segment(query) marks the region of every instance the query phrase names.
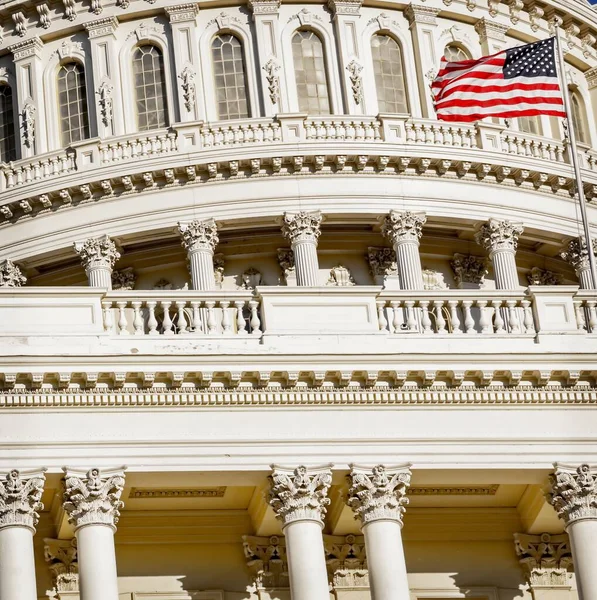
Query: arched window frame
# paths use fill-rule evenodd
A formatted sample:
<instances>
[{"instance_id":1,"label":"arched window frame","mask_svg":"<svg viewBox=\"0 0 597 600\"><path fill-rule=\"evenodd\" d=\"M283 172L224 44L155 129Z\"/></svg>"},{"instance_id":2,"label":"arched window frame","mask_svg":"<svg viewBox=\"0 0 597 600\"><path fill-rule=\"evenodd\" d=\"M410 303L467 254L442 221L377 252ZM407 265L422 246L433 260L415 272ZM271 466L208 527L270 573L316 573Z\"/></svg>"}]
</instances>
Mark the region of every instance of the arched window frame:
<instances>
[{"instance_id":1,"label":"arched window frame","mask_svg":"<svg viewBox=\"0 0 597 600\"><path fill-rule=\"evenodd\" d=\"M403 33L393 22L388 19L380 23L378 19L369 24L363 31L362 44L364 59L364 64L370 66L362 71L365 101L369 114L379 114L379 107L373 65L373 57L371 49L371 40L374 35L389 35L399 44L402 54L407 103L412 117L422 117L422 107L418 89L415 58L412 45Z\"/></svg>"},{"instance_id":2,"label":"arched window frame","mask_svg":"<svg viewBox=\"0 0 597 600\"><path fill-rule=\"evenodd\" d=\"M591 102L589 94L585 92L585 90L576 84L569 84L568 89L570 101L570 110L572 111L573 94L580 98L581 108L583 112L584 127L586 128L586 141L581 142L577 132L577 138L578 142L592 147L593 142L596 138L595 133L595 124L589 117L589 107L591 106Z\"/></svg>"},{"instance_id":3,"label":"arched window frame","mask_svg":"<svg viewBox=\"0 0 597 600\"><path fill-rule=\"evenodd\" d=\"M245 63L245 79L248 97L249 118L255 118L261 115L261 107L257 75L257 66L254 59L255 53L250 29L241 22L229 18L224 19L216 19L214 23L206 27L200 39L200 55L202 59L201 63L203 74L202 78L204 97L211 100L206 102L206 117L208 121L218 121L218 115L216 101L215 79L213 65L211 45L215 37L220 34L231 34L238 38L242 45Z\"/></svg>"},{"instance_id":4,"label":"arched window frame","mask_svg":"<svg viewBox=\"0 0 597 600\"><path fill-rule=\"evenodd\" d=\"M15 135L15 160L21 159L20 136L20 130L19 115L17 103L16 83L12 71L8 68L4 67L0 67L0 85L5 85L11 88L12 94L12 108L13 120Z\"/></svg>"},{"instance_id":5,"label":"arched window frame","mask_svg":"<svg viewBox=\"0 0 597 600\"><path fill-rule=\"evenodd\" d=\"M83 50L83 44L73 41L69 43L64 43L52 54L44 71L45 120L47 129L48 152L62 148L62 139L59 115L60 108L58 98L58 74L62 65L74 62L78 63L84 68L84 73L89 129L89 139L97 135L97 124L95 110L95 100L93 90L93 84L91 56ZM75 144L86 142L83 140Z\"/></svg>"},{"instance_id":6,"label":"arched window frame","mask_svg":"<svg viewBox=\"0 0 597 600\"><path fill-rule=\"evenodd\" d=\"M135 107L135 88L133 72L133 65L134 53L137 47L145 45L153 45L162 53L167 103L168 127L177 121L176 112L177 103L173 92L175 87L174 74L172 69L173 59L166 37L158 32L157 28L140 26L128 36L126 42L121 48L119 58L122 90L131 90L132 102L123 102L125 133L133 133L138 131L137 118ZM145 134L149 131L139 132Z\"/></svg>"},{"instance_id":7,"label":"arched window frame","mask_svg":"<svg viewBox=\"0 0 597 600\"><path fill-rule=\"evenodd\" d=\"M331 115L344 113L342 102L342 89L339 75L340 69L337 60L338 55L333 34L324 26L322 22L315 18L305 19L305 15L314 16L309 13L299 13L287 23L282 32L282 43L283 65L287 81L284 92L286 105L290 112L299 112L299 105L294 68L292 44L292 39L298 30L311 30L322 40L326 71Z\"/></svg>"},{"instance_id":8,"label":"arched window frame","mask_svg":"<svg viewBox=\"0 0 597 600\"><path fill-rule=\"evenodd\" d=\"M445 56L446 49L451 46L457 48L466 53L469 59L472 59L473 56L472 52L468 49L466 45L459 41L450 40L444 45L442 49L442 56Z\"/></svg>"}]
</instances>

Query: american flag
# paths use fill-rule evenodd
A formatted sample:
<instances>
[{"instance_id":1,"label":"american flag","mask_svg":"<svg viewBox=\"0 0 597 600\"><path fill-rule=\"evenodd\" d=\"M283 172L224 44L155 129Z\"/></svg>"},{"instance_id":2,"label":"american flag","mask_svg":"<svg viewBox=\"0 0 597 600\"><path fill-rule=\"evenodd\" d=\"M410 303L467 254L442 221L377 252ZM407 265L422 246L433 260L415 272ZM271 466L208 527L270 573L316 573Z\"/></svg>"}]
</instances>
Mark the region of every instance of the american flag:
<instances>
[{"instance_id":1,"label":"american flag","mask_svg":"<svg viewBox=\"0 0 597 600\"><path fill-rule=\"evenodd\" d=\"M502 51L480 59L449 62L443 57L438 75L431 85L438 119L446 121L471 122L490 116L509 118L542 114L566 118L566 114L556 66L556 37Z\"/></svg>"}]
</instances>

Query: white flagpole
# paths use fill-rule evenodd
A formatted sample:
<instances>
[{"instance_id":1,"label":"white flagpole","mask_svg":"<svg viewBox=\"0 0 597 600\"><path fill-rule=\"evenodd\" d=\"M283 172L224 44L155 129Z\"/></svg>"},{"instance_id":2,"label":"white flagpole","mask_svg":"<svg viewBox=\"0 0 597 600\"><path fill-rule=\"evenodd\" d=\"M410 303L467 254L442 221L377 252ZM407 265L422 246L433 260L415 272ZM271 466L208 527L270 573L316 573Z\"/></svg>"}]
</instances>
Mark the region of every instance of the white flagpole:
<instances>
[{"instance_id":1,"label":"white flagpole","mask_svg":"<svg viewBox=\"0 0 597 600\"><path fill-rule=\"evenodd\" d=\"M586 202L580 168L577 145L576 134L571 116L570 99L566 76L563 47L561 42L560 29L556 21L555 27L559 58L560 85L561 85L567 119L567 125L569 140L569 150L574 168L575 174L579 205L584 229L584 235L587 246L590 269L593 289L597 289L597 270L586 206Z\"/></svg>"}]
</instances>

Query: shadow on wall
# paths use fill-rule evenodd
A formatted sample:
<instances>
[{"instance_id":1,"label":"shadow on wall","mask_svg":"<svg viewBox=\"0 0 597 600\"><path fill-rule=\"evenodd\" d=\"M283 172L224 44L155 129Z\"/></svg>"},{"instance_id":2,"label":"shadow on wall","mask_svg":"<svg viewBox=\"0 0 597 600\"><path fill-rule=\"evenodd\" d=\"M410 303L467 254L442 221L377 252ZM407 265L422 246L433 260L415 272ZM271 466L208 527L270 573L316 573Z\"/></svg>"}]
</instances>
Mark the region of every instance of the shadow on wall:
<instances>
[{"instance_id":1,"label":"shadow on wall","mask_svg":"<svg viewBox=\"0 0 597 600\"><path fill-rule=\"evenodd\" d=\"M475 586L469 584L463 584L464 577L458 574L454 574L449 577L453 582L454 586L460 591L461 597L470 600L515 600L519 599L532 600L532 597L529 591L525 591L527 586L523 584L518 588L493 587ZM470 575L465 578L470 582Z\"/></svg>"}]
</instances>

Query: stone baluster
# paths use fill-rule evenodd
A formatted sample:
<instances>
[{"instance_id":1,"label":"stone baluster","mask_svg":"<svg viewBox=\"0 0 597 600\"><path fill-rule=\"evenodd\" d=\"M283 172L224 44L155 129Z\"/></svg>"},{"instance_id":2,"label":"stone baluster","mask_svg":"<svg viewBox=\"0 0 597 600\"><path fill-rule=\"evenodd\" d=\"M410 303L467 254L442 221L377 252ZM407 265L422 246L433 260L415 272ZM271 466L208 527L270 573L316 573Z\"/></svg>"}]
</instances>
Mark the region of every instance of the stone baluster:
<instances>
[{"instance_id":1,"label":"stone baluster","mask_svg":"<svg viewBox=\"0 0 597 600\"><path fill-rule=\"evenodd\" d=\"M27 280L20 268L11 261L7 259L0 262L0 288L7 287L19 287L24 286Z\"/></svg>"},{"instance_id":2,"label":"stone baluster","mask_svg":"<svg viewBox=\"0 0 597 600\"><path fill-rule=\"evenodd\" d=\"M115 552L114 535L122 506L120 499L125 483L124 469L106 470L92 469L87 471L65 469L64 509L69 517L69 521L74 525L77 542L80 596L81 600L119 600Z\"/></svg>"},{"instance_id":3,"label":"stone baluster","mask_svg":"<svg viewBox=\"0 0 597 600\"><path fill-rule=\"evenodd\" d=\"M332 479L330 466L311 468L300 466L294 470L275 466L270 480L271 486L269 502L281 522L286 541L286 545L291 594L292 600L329 600L328 581L322 533L324 516L330 501L327 495Z\"/></svg>"},{"instance_id":4,"label":"stone baluster","mask_svg":"<svg viewBox=\"0 0 597 600\"><path fill-rule=\"evenodd\" d=\"M422 233L422 227L426 220L424 213L400 212L392 210L384 219L382 225L382 234L390 240L394 247L397 261L398 271L401 287L405 290L423 290L424 286L421 263L419 253L419 243Z\"/></svg>"},{"instance_id":5,"label":"stone baluster","mask_svg":"<svg viewBox=\"0 0 597 600\"><path fill-rule=\"evenodd\" d=\"M348 480L350 487L348 494L348 504L353 510L360 521L365 540L372 600L410 600L410 595L401 532L403 523L402 519L408 500L406 493L411 477L410 464L389 468L380 465L370 469L353 465Z\"/></svg>"},{"instance_id":6,"label":"stone baluster","mask_svg":"<svg viewBox=\"0 0 597 600\"><path fill-rule=\"evenodd\" d=\"M568 245L566 250L560 253L560 257L570 264L574 269L578 278L581 289L593 289L591 272L590 268L588 248L584 237L571 240ZM594 254L597 256L597 240L593 239L592 242Z\"/></svg>"},{"instance_id":7,"label":"stone baluster","mask_svg":"<svg viewBox=\"0 0 597 600\"><path fill-rule=\"evenodd\" d=\"M297 213L284 213L282 233L290 242L294 256L297 285L314 287L318 286L318 271L319 267L317 253L317 246L322 218L320 211L312 212L301 211Z\"/></svg>"},{"instance_id":8,"label":"stone baluster","mask_svg":"<svg viewBox=\"0 0 597 600\"><path fill-rule=\"evenodd\" d=\"M112 289L112 272L115 262L119 259L121 255L118 251L115 243L110 239L108 235L104 235L98 238L90 238L84 241L74 243L74 248L76 252L80 257L88 278L89 286Z\"/></svg>"},{"instance_id":9,"label":"stone baluster","mask_svg":"<svg viewBox=\"0 0 597 600\"><path fill-rule=\"evenodd\" d=\"M597 596L597 570L595 566L595 558L597 554L597 468L584 464L577 468L567 465L555 464L555 470L550 476L551 491L547 496L548 500L565 524L565 529L569 535L578 591L579 600L594 600Z\"/></svg>"},{"instance_id":10,"label":"stone baluster","mask_svg":"<svg viewBox=\"0 0 597 600\"><path fill-rule=\"evenodd\" d=\"M519 288L519 282L515 256L519 237L523 231L522 224L490 219L487 223L483 224L475 236L476 241L488 252L493 268L496 288L512 290Z\"/></svg>"},{"instance_id":11,"label":"stone baluster","mask_svg":"<svg viewBox=\"0 0 597 600\"><path fill-rule=\"evenodd\" d=\"M61 592L79 592L79 582L76 541L74 538L69 540L54 539L44 538L44 556L53 578L55 597L60 598Z\"/></svg>"},{"instance_id":12,"label":"stone baluster","mask_svg":"<svg viewBox=\"0 0 597 600\"><path fill-rule=\"evenodd\" d=\"M191 222L178 224L179 233L182 237L182 244L188 254L193 290L216 290L214 263L214 251L219 241L216 222L212 219L207 220L195 220Z\"/></svg>"},{"instance_id":13,"label":"stone baluster","mask_svg":"<svg viewBox=\"0 0 597 600\"><path fill-rule=\"evenodd\" d=\"M37 594L33 540L36 526L39 520L39 513L43 508L41 501L45 480L44 471L19 472L18 470L13 470L4 475L0 484L0 600L37 600Z\"/></svg>"}]
</instances>

